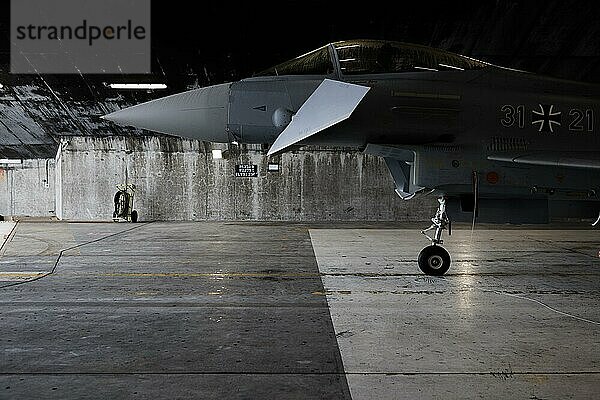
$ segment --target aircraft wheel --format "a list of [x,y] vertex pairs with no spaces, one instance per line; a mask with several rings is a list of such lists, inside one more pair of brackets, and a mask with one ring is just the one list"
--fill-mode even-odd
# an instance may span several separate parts
[[136,221],[137,223],[138,217],[138,212],[135,210],[134,209],[131,213],[131,222],[135,223]]
[[450,255],[443,247],[435,245],[426,246],[419,254],[418,259],[418,265],[422,272],[427,275],[438,276],[444,275],[449,269],[451,262]]

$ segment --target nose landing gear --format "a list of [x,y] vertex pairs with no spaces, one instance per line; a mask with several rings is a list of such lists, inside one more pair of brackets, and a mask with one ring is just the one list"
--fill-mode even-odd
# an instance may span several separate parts
[[[432,244],[426,247],[419,253],[418,260],[418,265],[422,272],[428,275],[439,276],[444,275],[449,269],[451,262],[450,255],[444,248],[440,246],[444,242],[441,238],[443,230],[447,228],[451,236],[451,222],[446,213],[445,197],[438,197],[439,205],[435,215],[431,220],[433,224],[420,232],[430,240]],[[435,234],[431,238],[426,232],[435,229]]]

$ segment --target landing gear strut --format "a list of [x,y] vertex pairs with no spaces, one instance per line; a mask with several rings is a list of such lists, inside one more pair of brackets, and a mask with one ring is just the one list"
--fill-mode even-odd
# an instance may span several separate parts
[[[433,244],[424,248],[419,254],[418,261],[418,265],[422,272],[428,275],[439,276],[444,275],[449,269],[451,262],[450,255],[444,248],[440,246],[444,242],[441,238],[443,230],[447,228],[451,235],[451,223],[446,213],[445,197],[438,197],[439,205],[435,215],[431,220],[432,222],[431,226],[421,231]],[[432,239],[426,232],[435,229],[435,233]]]

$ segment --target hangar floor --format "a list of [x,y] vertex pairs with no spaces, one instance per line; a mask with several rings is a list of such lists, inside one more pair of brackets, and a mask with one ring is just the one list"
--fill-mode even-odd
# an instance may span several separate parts
[[360,226],[252,223],[149,223],[145,224],[35,223],[18,223],[5,241],[0,255],[0,398],[80,399],[84,398],[321,399],[596,398],[600,387],[600,271],[598,231],[489,227],[477,227],[473,237],[468,227],[456,229],[445,245],[455,261],[447,276],[434,278],[421,275],[415,263],[417,252],[427,243],[413,226],[374,224]]

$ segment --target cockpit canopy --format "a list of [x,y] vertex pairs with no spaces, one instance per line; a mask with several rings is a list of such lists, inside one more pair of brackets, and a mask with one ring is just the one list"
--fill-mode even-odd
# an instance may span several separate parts
[[336,42],[275,66],[259,73],[258,76],[295,75],[331,75],[338,71],[343,75],[400,73],[411,72],[461,70],[471,70],[484,68],[490,64],[446,51],[425,46],[391,41],[371,40],[353,40]]
[[297,75],[329,75],[334,73],[334,65],[331,58],[329,50],[329,45],[327,45],[288,61],[281,63],[255,75],[260,76]]

